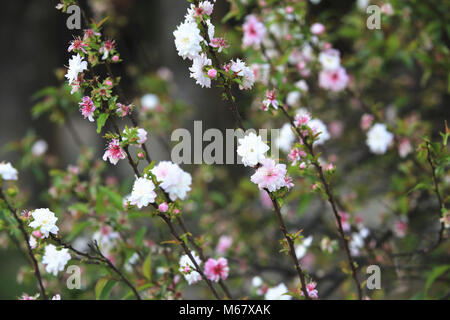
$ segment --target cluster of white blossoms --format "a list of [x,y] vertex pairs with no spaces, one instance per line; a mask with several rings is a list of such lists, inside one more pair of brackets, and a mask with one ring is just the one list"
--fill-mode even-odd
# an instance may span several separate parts
[[1,179],[6,180],[18,180],[18,172],[9,162],[7,163],[2,163],[4,162],[0,163],[0,173]]
[[388,131],[386,125],[380,123],[376,123],[367,133],[366,143],[370,150],[372,152],[376,154],[384,154],[394,139],[394,135]]
[[256,172],[251,177],[252,182],[258,185],[259,189],[266,189],[270,192],[273,192],[285,187],[289,188],[293,186],[291,180],[287,175],[286,164],[278,164],[272,159],[265,157],[265,153],[270,149],[268,145],[262,141],[261,137],[252,132],[238,140],[239,145],[237,149],[237,153],[242,159],[244,166],[256,167]]
[[192,178],[190,174],[181,169],[178,165],[173,163],[169,161],[162,161],[151,170],[152,174],[156,176],[157,181],[161,183],[160,186],[163,190],[169,194],[169,198],[173,201],[179,199],[184,200],[191,189]]
[[[67,79],[70,85],[74,87],[78,82],[78,77],[80,72],[81,73],[85,70],[87,70],[87,62],[83,60],[83,59],[78,53],[77,55],[73,55],[71,59],[69,61],[69,65],[67,73],[65,76]],[[72,93],[78,90],[73,88]]]
[[47,272],[52,274],[55,276],[61,271],[63,271],[67,263],[71,258],[70,253],[69,255],[68,249],[64,248],[60,250],[57,249],[57,247],[49,243],[45,248],[45,252],[42,260],[42,264],[44,264]]
[[[200,281],[201,281],[202,278],[199,272],[195,271],[195,266],[192,261],[188,255],[184,255],[180,257],[179,266],[179,270],[184,276],[189,285],[194,284]],[[198,266],[200,266],[202,262],[200,258],[196,255],[195,251],[191,251],[191,254]]]
[[151,203],[154,203],[157,195],[155,191],[154,192],[155,187],[154,183],[146,177],[140,177],[135,180],[132,191],[131,195],[127,199],[131,205],[135,205],[140,209],[147,206]]
[[49,236],[50,232],[55,235],[58,233],[59,229],[56,225],[57,218],[54,213],[47,208],[41,208],[33,211],[31,214],[34,220],[28,224],[29,226],[36,230],[40,231],[43,237],[46,238]]
[[[193,4],[188,9],[184,22],[178,25],[176,30],[173,32],[175,45],[178,54],[184,59],[188,59],[192,61],[192,65],[189,69],[191,78],[195,79],[197,84],[202,87],[211,88],[211,80],[216,78],[218,73],[216,69],[222,66],[212,66],[212,60],[208,57],[207,52],[203,52],[204,48],[209,46],[214,48],[218,48],[218,52],[227,47],[225,39],[215,37],[215,28],[211,21],[210,17],[213,11],[214,3],[210,1],[201,1],[197,6]],[[249,89],[253,86],[255,79],[253,71],[242,60],[238,59],[235,61],[231,61],[223,67],[225,71],[233,70],[233,77],[239,77],[241,90],[245,90]],[[202,34],[199,28],[199,23],[204,23],[207,28],[207,36]]]

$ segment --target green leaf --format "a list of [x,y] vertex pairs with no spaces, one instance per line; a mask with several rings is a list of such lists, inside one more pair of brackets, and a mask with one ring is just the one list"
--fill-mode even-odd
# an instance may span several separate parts
[[97,133],[100,133],[102,128],[103,128],[109,116],[109,114],[105,113],[100,114],[100,115],[97,120]]
[[116,192],[106,187],[102,186],[100,186],[99,189],[111,202],[114,206],[116,208],[120,210],[124,209],[123,208],[122,196]]
[[151,262],[151,258],[152,257],[148,256],[145,261],[142,267],[142,272],[145,277],[150,281],[152,280],[152,273]]
[[104,300],[108,299],[110,295],[113,288],[117,283],[116,281],[106,278],[101,278],[97,283],[95,287],[95,295],[97,300]]
[[[136,289],[139,292],[152,287],[155,286],[151,283],[147,283],[147,284],[141,286]],[[134,297],[134,295],[133,291],[130,290],[123,298],[125,300],[130,299],[128,298]]]
[[135,244],[138,248],[139,247],[141,246],[145,235],[147,231],[147,227],[143,226],[137,232],[135,238]]
[[438,278],[450,269],[450,265],[442,265],[444,266],[439,266],[434,268],[430,273],[428,276],[425,287],[425,293],[427,296],[429,290],[434,282]]

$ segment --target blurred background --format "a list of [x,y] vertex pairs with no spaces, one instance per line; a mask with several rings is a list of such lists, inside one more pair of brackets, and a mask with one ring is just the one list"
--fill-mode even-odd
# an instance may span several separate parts
[[[46,117],[34,118],[30,109],[42,98],[33,95],[44,87],[59,85],[58,69],[67,64],[70,56],[66,49],[75,31],[65,28],[67,15],[55,10],[56,1],[4,1],[0,15],[1,70],[0,87],[1,106],[0,125],[0,160],[17,162],[20,156],[9,143],[22,139],[28,134],[37,136],[48,143],[48,163],[63,169],[75,161],[79,154],[69,127],[57,125]],[[387,44],[369,46],[376,42],[376,35],[369,44],[352,40],[351,30],[357,1],[322,1],[316,5],[308,3],[310,20],[321,17],[331,31],[335,28],[331,41],[344,57],[354,55],[358,58],[346,60],[351,71],[372,68],[382,73],[369,80],[367,93],[380,99],[386,108],[389,100],[399,108],[389,109],[400,117],[416,111],[424,121],[428,134],[436,139],[444,127],[443,120],[449,119],[449,99],[446,81],[448,69],[440,68],[439,63],[448,67],[448,57],[428,56],[432,70],[425,89],[421,85],[424,77],[425,63],[413,61],[415,47],[402,56],[394,56],[402,50],[402,40],[412,41],[412,34],[403,37],[408,23],[435,34],[441,45],[448,48],[449,39],[442,26],[448,23],[448,1],[443,1],[443,11],[431,4],[429,8],[417,1],[411,1],[412,18],[387,31],[394,36],[398,31],[398,38],[388,38]],[[132,101],[138,101],[145,92],[140,80],[143,75],[170,70],[168,78],[173,99],[182,101],[187,107],[176,124],[193,131],[193,120],[203,120],[203,131],[209,128],[227,129],[236,127],[231,114],[221,100],[219,89],[201,89],[189,76],[189,61],[184,61],[178,56],[174,46],[172,33],[185,15],[188,2],[180,0],[148,1],[128,0],[91,0],[81,2],[82,7],[97,21],[108,15],[104,31],[107,37],[114,38],[124,63],[114,66],[115,75],[120,75],[125,94]],[[243,227],[234,234],[252,229],[250,221],[261,227],[261,232],[274,240],[268,251],[277,256],[278,230],[269,222],[270,212],[261,207],[257,190],[249,191],[249,187],[241,182],[240,178],[248,176],[248,171],[240,166],[217,166],[218,180],[209,185],[205,182],[204,189],[214,192],[214,199],[204,205],[212,214],[212,218],[202,218],[195,212],[189,223],[196,232],[214,224],[213,236],[217,238],[226,227],[230,218]],[[377,196],[384,193],[393,184],[394,176],[385,172],[398,169],[390,157],[383,167],[371,160],[371,155],[352,138],[341,137],[341,147],[330,147],[329,153],[346,154],[341,163],[345,175],[340,176],[337,184],[342,186],[344,197],[352,199],[349,185],[358,184],[364,185],[364,199],[358,209],[370,228],[382,226],[381,217],[389,211]],[[19,268],[26,263],[26,258],[11,247],[2,247],[0,249],[0,299],[15,299],[24,292],[33,292],[33,285],[17,282]],[[314,228],[322,216],[330,214],[328,207],[319,199],[302,198],[297,202],[292,196],[293,206],[289,210],[291,225],[302,225],[305,230]],[[95,126],[75,113],[68,117],[83,144],[95,148],[95,158],[101,158],[105,142],[95,131]],[[354,98],[332,98],[327,106],[333,106],[332,115],[337,113],[349,130],[347,134],[357,136],[351,129],[357,127],[361,113]],[[42,206],[44,199],[38,194],[49,185],[36,179],[36,172],[25,171],[20,177],[20,188],[28,199],[27,206],[31,208]],[[255,267],[261,273],[265,272],[270,279],[283,280],[293,276],[288,259],[283,257],[283,262],[273,260]],[[156,161],[170,159],[168,130],[159,136],[150,134],[149,146]],[[217,1],[214,13],[217,28],[225,32],[243,23],[233,19],[223,25],[219,21],[230,9],[228,1]],[[322,292],[328,297],[343,297],[333,291],[343,283],[342,274],[323,280]],[[408,282],[404,291],[397,286],[390,297],[404,297],[423,285],[423,279]],[[124,161],[111,170],[119,181],[124,180],[129,184],[130,169]],[[244,114],[251,112],[252,99],[249,95],[236,92]],[[239,185],[241,191],[253,201],[245,208],[239,195],[230,195],[226,188]],[[430,195],[416,196],[425,203],[417,212],[435,210],[436,202]],[[190,172],[199,171],[198,176],[203,177],[211,175],[210,169],[187,165],[182,167]],[[264,238],[259,235],[248,242],[247,253],[261,245],[265,246]],[[448,264],[448,249],[436,261]],[[394,99],[394,94],[388,90],[395,87],[404,100]],[[189,289],[188,297],[199,297],[197,289]],[[324,102],[317,110],[325,114],[329,111]],[[211,221],[215,215],[221,216],[222,224]],[[336,262],[325,261],[326,268],[337,266]],[[342,113],[349,109],[358,110],[357,115]],[[230,34],[230,38],[240,41],[240,35]],[[430,234],[436,231],[437,225],[425,231]],[[367,174],[367,166],[372,166],[374,170]],[[434,21],[440,21],[442,25],[434,26]],[[240,55],[239,48],[231,55]],[[266,212],[262,217],[251,215]],[[448,279],[442,285],[448,289]],[[264,233],[266,227],[273,232]],[[255,254],[262,259],[268,256]],[[315,267],[310,268],[320,276]],[[256,275],[253,268],[249,275]],[[246,291],[238,287],[238,293]]]

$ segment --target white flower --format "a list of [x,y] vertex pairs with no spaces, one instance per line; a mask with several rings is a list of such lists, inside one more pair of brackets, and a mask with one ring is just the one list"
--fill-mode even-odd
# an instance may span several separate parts
[[153,168],[151,172],[155,175],[158,181],[161,182],[160,187],[169,194],[170,199],[174,201],[177,199],[185,200],[187,194],[191,189],[192,178],[190,174],[181,169],[178,165],[173,163],[169,161],[161,161],[158,165]]
[[36,157],[42,156],[46,152],[48,148],[48,144],[43,140],[37,140],[33,145],[31,151],[32,155]]
[[320,134],[314,144],[317,145],[323,144],[325,142],[330,139],[330,135],[327,129],[327,127],[321,120],[317,119],[312,119],[308,122],[308,126],[312,129],[314,133],[316,133],[320,132]]
[[303,239],[302,243],[301,244],[296,246],[295,248],[295,252],[298,259],[300,259],[304,257],[307,251],[307,250],[311,244],[313,239],[313,236],[310,235],[309,237]]
[[295,135],[293,131],[292,132],[292,127],[290,123],[285,123],[282,128],[281,128],[279,137],[277,137],[276,141],[275,141],[278,148],[279,148],[286,153],[290,151],[292,144],[295,140]]
[[[214,38],[215,31],[215,27],[211,22],[210,20],[206,20],[206,22],[208,29],[208,36],[210,40]],[[206,43],[207,45],[209,44],[207,43]]]
[[252,278],[252,286],[256,288],[260,287],[263,283],[262,279],[258,276],[256,276]]
[[340,67],[340,56],[339,51],[338,51],[334,49],[329,49],[319,54],[319,61],[324,69],[331,71],[335,70]]
[[45,252],[42,261],[43,264],[46,265],[46,271],[56,276],[59,271],[63,271],[67,263],[71,258],[70,254],[66,248],[59,250],[57,250],[56,246],[52,245],[53,244],[48,244],[45,248]]
[[236,59],[236,61],[231,60],[231,64],[230,68],[236,75],[241,77],[241,82],[243,83],[238,86],[242,90],[246,90],[251,89],[255,81],[255,76],[253,70],[247,66],[246,66],[245,62],[239,59]]
[[28,225],[31,227],[38,230],[42,233],[44,238],[48,238],[50,232],[56,235],[59,229],[55,224],[58,219],[53,212],[52,212],[47,208],[41,208],[33,211],[31,215],[35,219]]
[[195,22],[186,21],[181,23],[173,33],[175,40],[175,45],[179,55],[184,59],[187,58],[192,59],[200,53],[202,48],[200,44],[203,39],[197,26]]
[[388,131],[385,124],[377,123],[367,132],[367,136],[366,143],[372,153],[378,154],[382,154],[386,153],[387,149],[393,140],[394,135]]
[[301,94],[301,92],[299,91],[292,91],[287,94],[286,101],[287,104],[292,107],[298,107],[300,102]]
[[357,0],[357,4],[358,8],[362,11],[365,11],[368,6],[370,2],[370,0]]
[[146,130],[142,128],[138,128],[137,131],[137,136],[139,140],[136,142],[140,145],[144,144],[147,140],[147,132]]
[[159,104],[159,99],[157,95],[148,93],[150,94],[145,94],[141,99],[141,105],[142,109],[146,111],[155,109]]
[[239,145],[237,149],[237,154],[242,157],[242,163],[246,166],[251,166],[251,167],[255,166],[259,163],[265,158],[264,154],[270,149],[268,145],[263,142],[261,137],[252,132],[242,138],[238,140]]
[[302,79],[302,80],[297,81],[295,84],[295,85],[299,90],[304,91],[305,91],[305,92],[309,90],[308,83],[307,85],[306,81]]
[[51,300],[61,300],[61,296],[58,294],[57,294],[51,298],[53,299]]
[[196,83],[200,85],[201,87],[205,87],[210,88],[211,86],[211,80],[207,75],[204,69],[207,66],[211,66],[212,64],[211,60],[209,59],[205,53],[202,53],[202,54],[194,58],[192,66],[188,69],[191,71],[190,76],[192,78],[196,79]]
[[37,245],[37,242],[35,237],[31,235],[30,234],[29,243],[30,247],[33,249],[35,249]]
[[76,82],[79,73],[82,72],[87,69],[87,62],[83,60],[83,59],[78,53],[77,55],[73,55],[71,59],[69,61],[69,67],[66,75],[65,76],[68,80],[70,85],[71,84],[75,82]]
[[[179,266],[180,264],[179,270],[184,276],[186,280],[187,280],[189,285],[193,284],[201,280],[202,278],[200,274],[196,271],[195,270],[195,266],[194,264],[188,255],[184,255],[180,257]],[[191,251],[191,254],[198,266],[202,265],[201,264],[201,259],[196,255],[195,251]]]
[[9,162],[7,163],[0,163],[0,176],[1,176],[3,180],[18,180],[18,172]]
[[143,177],[141,177],[136,179],[134,183],[132,192],[128,199],[131,205],[135,205],[140,209],[155,201],[156,195],[155,190],[154,192],[155,187],[154,183],[150,180]]
[[266,300],[291,300],[292,296],[287,295],[283,295],[288,292],[288,289],[284,283],[280,283],[278,286],[270,288],[267,291],[264,298]]

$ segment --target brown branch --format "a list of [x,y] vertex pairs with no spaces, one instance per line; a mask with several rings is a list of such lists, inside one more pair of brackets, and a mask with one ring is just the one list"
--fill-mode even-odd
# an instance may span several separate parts
[[273,197],[271,193],[266,189],[265,190],[269,195],[272,202],[278,219],[279,220],[280,228],[286,240],[289,247],[289,253],[295,265],[297,273],[301,283],[301,289],[306,299],[310,299],[306,286],[306,280],[295,251],[293,239],[289,235],[283,218],[281,212],[277,199]]
[[348,239],[345,234],[342,225],[341,218],[338,212],[336,202],[334,198],[331,186],[327,181],[323,173],[323,169],[318,161],[314,159],[315,155],[314,149],[312,143],[309,143],[306,138],[299,129],[299,128],[294,125],[294,120],[285,109],[284,107],[280,107],[283,113],[289,121],[291,125],[295,130],[299,138],[301,138],[306,147],[307,147],[308,151],[313,158],[312,162],[319,176],[319,178],[325,189],[326,194],[329,202],[332,208],[333,213],[338,226],[338,232],[341,240],[344,246],[345,251],[347,258],[349,264],[352,272],[352,276],[356,285],[359,299],[362,300],[362,292],[361,285],[358,279],[356,267],[350,252],[349,247]]

